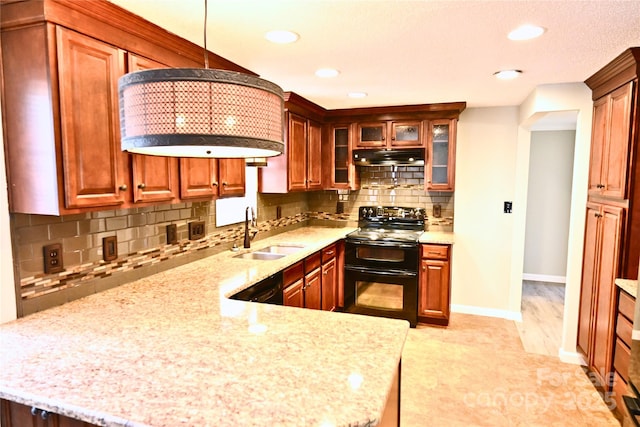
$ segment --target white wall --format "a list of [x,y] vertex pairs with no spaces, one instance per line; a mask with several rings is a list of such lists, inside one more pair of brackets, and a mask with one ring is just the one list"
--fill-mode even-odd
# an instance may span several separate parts
[[[4,156],[4,144],[0,144],[0,323],[16,319],[16,299],[14,279],[11,240],[9,220],[7,186]],[[0,142],[3,141],[3,130],[0,126]],[[0,117],[3,110],[0,105]]]
[[530,162],[528,186],[525,241],[524,272],[524,279],[564,283],[566,279],[567,256],[571,201],[571,191],[573,171],[573,157],[575,141],[575,130],[565,130],[563,131],[536,131],[531,133]]
[[[516,198],[526,204],[526,197],[528,182],[528,170],[531,136],[529,131],[532,125],[550,112],[559,111],[577,111],[570,221],[568,240],[567,262],[562,344],[559,353],[561,359],[568,362],[578,363],[582,360],[576,351],[577,328],[585,219],[592,116],[592,107],[591,92],[584,83],[570,83],[567,84],[543,85],[536,88],[520,107],[518,138],[518,148],[516,176]],[[511,269],[511,294],[510,308],[519,309],[521,302],[521,280],[523,268],[526,212],[517,211],[514,218],[515,230],[512,251],[513,255]]]
[[514,215],[503,213],[503,201],[513,201],[514,212],[525,208],[514,202],[516,162],[518,139],[518,107],[497,107],[493,108],[470,108],[463,111],[458,122],[456,154],[456,186],[454,207],[455,215],[454,227],[455,239],[452,262],[452,311],[496,316],[517,319],[520,313],[519,306],[514,310],[510,305],[510,275],[514,219]]

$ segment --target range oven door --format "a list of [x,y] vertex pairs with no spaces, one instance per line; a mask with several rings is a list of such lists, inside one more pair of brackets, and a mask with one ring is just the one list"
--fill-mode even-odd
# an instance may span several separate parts
[[345,245],[345,265],[363,267],[369,268],[373,270],[404,270],[417,272],[419,259],[419,245],[416,243],[406,243],[381,241],[351,240],[347,239]]
[[417,295],[418,281],[417,272],[405,270],[377,270],[366,267],[352,266],[345,265],[344,287],[345,297],[345,312],[393,318],[408,320],[412,328],[417,324]]

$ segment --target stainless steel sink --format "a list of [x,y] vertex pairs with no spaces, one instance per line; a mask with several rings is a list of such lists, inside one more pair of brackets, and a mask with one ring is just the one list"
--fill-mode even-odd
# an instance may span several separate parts
[[261,253],[282,254],[287,255],[295,253],[303,249],[304,247],[303,245],[283,244],[277,244],[275,245],[269,246],[262,249],[257,250],[253,253]]
[[234,258],[248,259],[257,260],[273,260],[281,258],[287,255],[285,254],[275,253],[261,252],[255,251],[257,252],[252,252],[235,255]]

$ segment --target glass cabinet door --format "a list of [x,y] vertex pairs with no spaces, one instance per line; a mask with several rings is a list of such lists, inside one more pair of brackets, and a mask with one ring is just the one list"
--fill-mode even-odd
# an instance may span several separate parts
[[362,148],[383,147],[387,145],[386,136],[386,122],[375,122],[371,123],[358,123],[358,139],[356,143],[357,146]]
[[334,159],[334,177],[333,182],[334,186],[349,185],[349,127],[346,126],[333,127]]
[[454,140],[455,124],[454,120],[434,120],[429,123],[429,136],[428,159],[427,166],[425,170],[426,175],[425,180],[427,190],[446,191],[454,191],[454,185],[453,172],[454,150],[452,144]]
[[391,127],[392,136],[391,137],[391,146],[405,147],[412,146],[410,147],[423,146],[423,142],[421,136],[421,121],[412,121],[410,122],[392,122]]

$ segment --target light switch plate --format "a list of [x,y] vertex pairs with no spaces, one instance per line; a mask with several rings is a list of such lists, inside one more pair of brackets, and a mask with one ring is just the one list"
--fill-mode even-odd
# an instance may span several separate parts
[[189,232],[189,239],[191,240],[195,240],[200,239],[205,237],[205,222],[203,221],[193,221],[188,224]]
[[112,261],[118,258],[117,244],[117,237],[115,236],[103,237],[103,261]]
[[166,228],[166,234],[167,244],[176,244],[178,241],[177,229],[177,225],[175,224],[168,224]]

